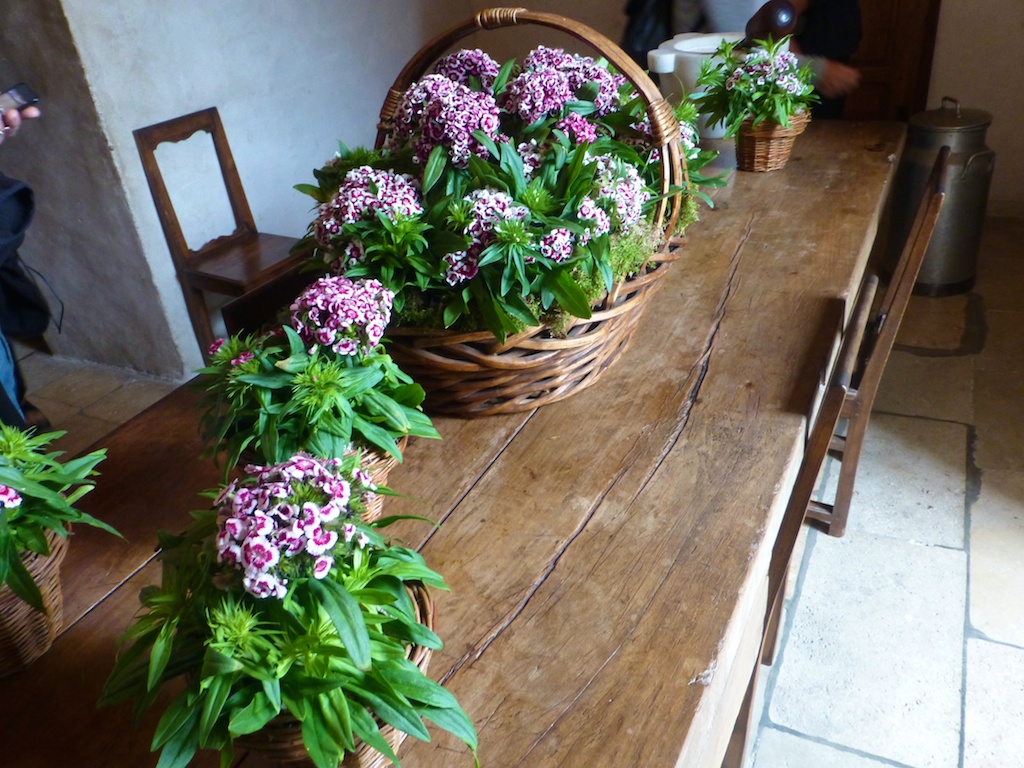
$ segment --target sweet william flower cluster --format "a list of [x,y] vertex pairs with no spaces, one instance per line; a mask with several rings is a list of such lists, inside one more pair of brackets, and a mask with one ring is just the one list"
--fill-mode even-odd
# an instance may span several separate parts
[[342,459],[319,459],[300,452],[282,463],[267,467],[248,466],[254,484],[230,483],[217,498],[219,532],[216,538],[217,560],[240,573],[243,589],[257,598],[284,598],[292,577],[325,578],[334,566],[337,545],[363,548],[370,542],[367,534],[357,525],[359,513],[376,489],[369,476],[356,465],[343,466]]
[[[378,151],[346,150],[315,173],[320,186],[299,185],[321,203],[308,235],[309,250],[335,274],[378,279],[395,294],[394,314],[399,324],[492,331],[498,338],[565,316],[586,318],[611,286],[643,268],[662,233],[652,231],[654,191],[661,191],[660,155],[652,145],[644,102],[626,79],[601,60],[541,46],[522,59],[501,67],[485,52],[471,48],[443,57],[404,93]],[[633,239],[625,250],[619,250],[626,237]]]
[[317,346],[327,347],[339,355],[351,356],[368,354],[380,345],[391,316],[394,295],[378,281],[372,279],[353,281],[341,276],[326,276],[313,282],[291,305],[291,326],[312,351]]
[[787,50],[788,37],[777,41],[755,41],[756,46],[745,52],[736,49],[736,43],[724,42],[712,57],[705,62],[696,83],[703,91],[703,95],[695,99],[696,107],[708,116],[710,125],[724,124],[727,136],[734,136],[745,119],[750,119],[755,126],[765,121],[789,127],[789,117],[807,110],[818,98],[812,87],[813,74],[808,66],[801,67],[797,58]]

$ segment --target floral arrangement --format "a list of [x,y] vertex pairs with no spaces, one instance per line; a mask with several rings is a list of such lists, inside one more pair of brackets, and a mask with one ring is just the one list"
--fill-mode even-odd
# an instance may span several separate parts
[[161,535],[162,584],[142,590],[142,611],[123,637],[124,647],[104,689],[103,706],[135,698],[137,715],[150,706],[163,686],[183,680],[185,685],[167,707],[154,734],[153,749],[162,749],[160,765],[186,765],[198,749],[219,749],[223,766],[231,764],[236,739],[258,732],[281,715],[299,720],[304,745],[316,766],[335,768],[358,739],[399,764],[381,729],[383,723],[423,740],[429,739],[424,718],[456,735],[475,752],[478,741],[472,724],[450,692],[430,680],[406,654],[410,644],[438,650],[442,641],[420,620],[408,587],[419,583],[446,590],[444,582],[414,551],[388,543],[374,524],[361,521],[368,495],[379,491],[360,468],[358,455],[322,461],[301,452],[274,466],[249,466],[244,480],[231,483],[217,495],[212,508],[193,513],[194,521],[182,536]]
[[395,323],[423,327],[489,330],[499,338],[545,322],[555,330],[569,318],[590,318],[591,308],[617,282],[644,269],[663,233],[654,229],[652,212],[660,195],[661,157],[652,143],[644,102],[624,77],[610,69],[606,61],[539,46],[520,62],[510,61],[503,66],[479,49],[459,51],[443,58],[404,94],[386,143],[376,151],[340,149],[338,155],[314,173],[318,184],[296,186],[318,202],[317,214],[304,241],[314,262],[334,274],[379,279],[395,296]]
[[22,554],[29,553],[45,556],[51,554],[46,535],[67,537],[69,525],[83,523],[120,536],[112,527],[75,508],[74,504],[94,487],[95,466],[106,457],[102,449],[61,464],[61,452],[48,451],[49,444],[66,433],[60,431],[36,435],[7,425],[0,425],[0,586],[6,585],[13,593],[40,612],[45,611],[41,593],[22,560]]
[[704,62],[695,86],[705,92],[694,100],[699,111],[708,115],[710,125],[724,124],[727,136],[735,135],[744,121],[751,118],[755,127],[766,120],[788,128],[790,116],[807,111],[818,98],[812,87],[813,74],[809,66],[800,66],[796,56],[786,48],[789,36],[777,41],[755,41],[756,47],[746,51],[737,49],[737,42],[723,41],[715,55]]
[[420,408],[425,391],[402,372],[382,346],[383,335],[391,317],[393,294],[375,279],[351,280],[342,276],[326,276],[313,282],[291,305],[289,323],[258,336],[240,334],[213,344],[209,365],[200,370],[200,384],[206,391],[202,403],[201,429],[212,453],[227,452],[229,468],[237,465],[244,451],[254,453],[270,465],[303,450],[319,456],[337,457],[354,447],[377,450],[401,460],[398,442],[407,436],[440,437]]

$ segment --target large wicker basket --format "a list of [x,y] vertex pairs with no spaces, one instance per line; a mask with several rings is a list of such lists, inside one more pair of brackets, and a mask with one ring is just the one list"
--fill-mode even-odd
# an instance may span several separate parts
[[23,561],[29,573],[41,590],[45,613],[40,613],[23,601],[5,585],[0,591],[0,678],[9,676],[23,669],[49,650],[62,626],[62,612],[63,606],[59,571],[67,550],[67,539],[48,531],[47,540],[50,551],[49,556],[31,554],[23,556]]
[[[426,407],[431,413],[468,417],[525,411],[564,398],[594,383],[624,350],[630,340],[644,306],[665,275],[668,262],[676,258],[681,240],[668,240],[657,249],[640,273],[615,287],[586,320],[576,319],[565,335],[554,335],[545,327],[531,328],[501,343],[489,332],[472,333],[403,327],[388,328],[391,356],[427,391]],[[645,72],[611,40],[583,24],[558,15],[517,8],[493,8],[479,13],[427,43],[407,64],[391,87],[381,111],[377,147],[385,145],[405,91],[453,44],[476,31],[531,24],[560,30],[590,45],[628,79],[647,106],[653,138],[663,157],[660,200],[654,221],[659,232],[674,233],[683,201],[680,194],[668,195],[669,190],[685,188],[688,182],[679,140],[679,127],[672,109]]]
[[739,128],[736,139],[736,160],[738,169],[744,171],[764,172],[781,169],[789,160],[796,137],[805,130],[811,118],[809,111],[788,117],[791,127],[787,128],[765,119],[754,128],[752,119],[745,120]]
[[[235,747],[257,753],[270,763],[280,767],[310,768],[314,765],[307,752],[302,739],[301,722],[286,713],[275,718],[259,732],[235,739]],[[340,768],[384,768],[391,765],[390,760],[383,754],[356,739],[356,750],[346,754],[340,764]],[[419,621],[433,631],[435,626],[434,606],[426,588],[418,584],[409,584],[418,612]],[[433,651],[421,646],[411,646],[407,652],[408,656],[425,674]],[[382,724],[379,730],[394,752],[401,745],[407,734],[387,724]]]

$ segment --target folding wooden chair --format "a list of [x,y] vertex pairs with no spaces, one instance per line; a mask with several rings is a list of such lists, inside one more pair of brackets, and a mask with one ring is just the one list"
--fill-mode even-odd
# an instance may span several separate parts
[[949,163],[949,147],[943,147],[938,154],[908,237],[879,307],[868,321],[861,352],[851,385],[844,402],[841,417],[847,424],[846,435],[833,434],[830,447],[830,453],[841,461],[837,490],[833,502],[810,501],[806,517],[817,522],[829,535],[840,537],[845,532],[859,459],[875,396],[933,233],[946,194],[946,179]]
[[[228,331],[253,330],[299,293],[305,281],[298,271],[303,256],[291,252],[297,238],[262,233],[257,230],[217,109],[211,108],[138,129],[133,133],[165,237],[182,289],[190,318],[204,357],[214,338],[206,292],[233,298],[222,310]],[[201,131],[211,135],[234,221],[234,230],[195,249],[188,246],[155,155],[156,148],[162,143],[183,141]]]
[[[767,604],[760,651],[760,663],[768,665],[773,663],[787,578],[795,548],[820,471],[826,457],[848,393],[878,284],[877,277],[871,276],[864,283],[847,327],[838,356],[809,430],[803,456],[772,551],[768,574]],[[739,768],[742,764],[751,727],[753,700],[756,690],[760,664],[757,664],[752,674],[722,768]]]

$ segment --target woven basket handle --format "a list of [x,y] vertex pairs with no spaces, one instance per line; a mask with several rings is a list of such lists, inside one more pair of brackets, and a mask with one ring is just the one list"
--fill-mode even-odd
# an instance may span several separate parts
[[[406,64],[390,89],[381,110],[376,145],[380,149],[393,127],[394,119],[406,91],[412,83],[419,79],[435,61],[458,41],[478,31],[530,24],[548,27],[564,32],[590,45],[624,75],[644,100],[650,120],[654,146],[660,147],[662,158],[661,194],[665,195],[671,187],[684,188],[689,185],[680,145],[680,130],[672,108],[643,69],[611,40],[587,25],[557,14],[530,11],[523,8],[492,8],[482,11],[442,33],[424,45]],[[675,228],[681,205],[681,194],[663,198],[659,204],[655,224],[670,236]],[[669,199],[672,205],[667,225],[665,215]]]

